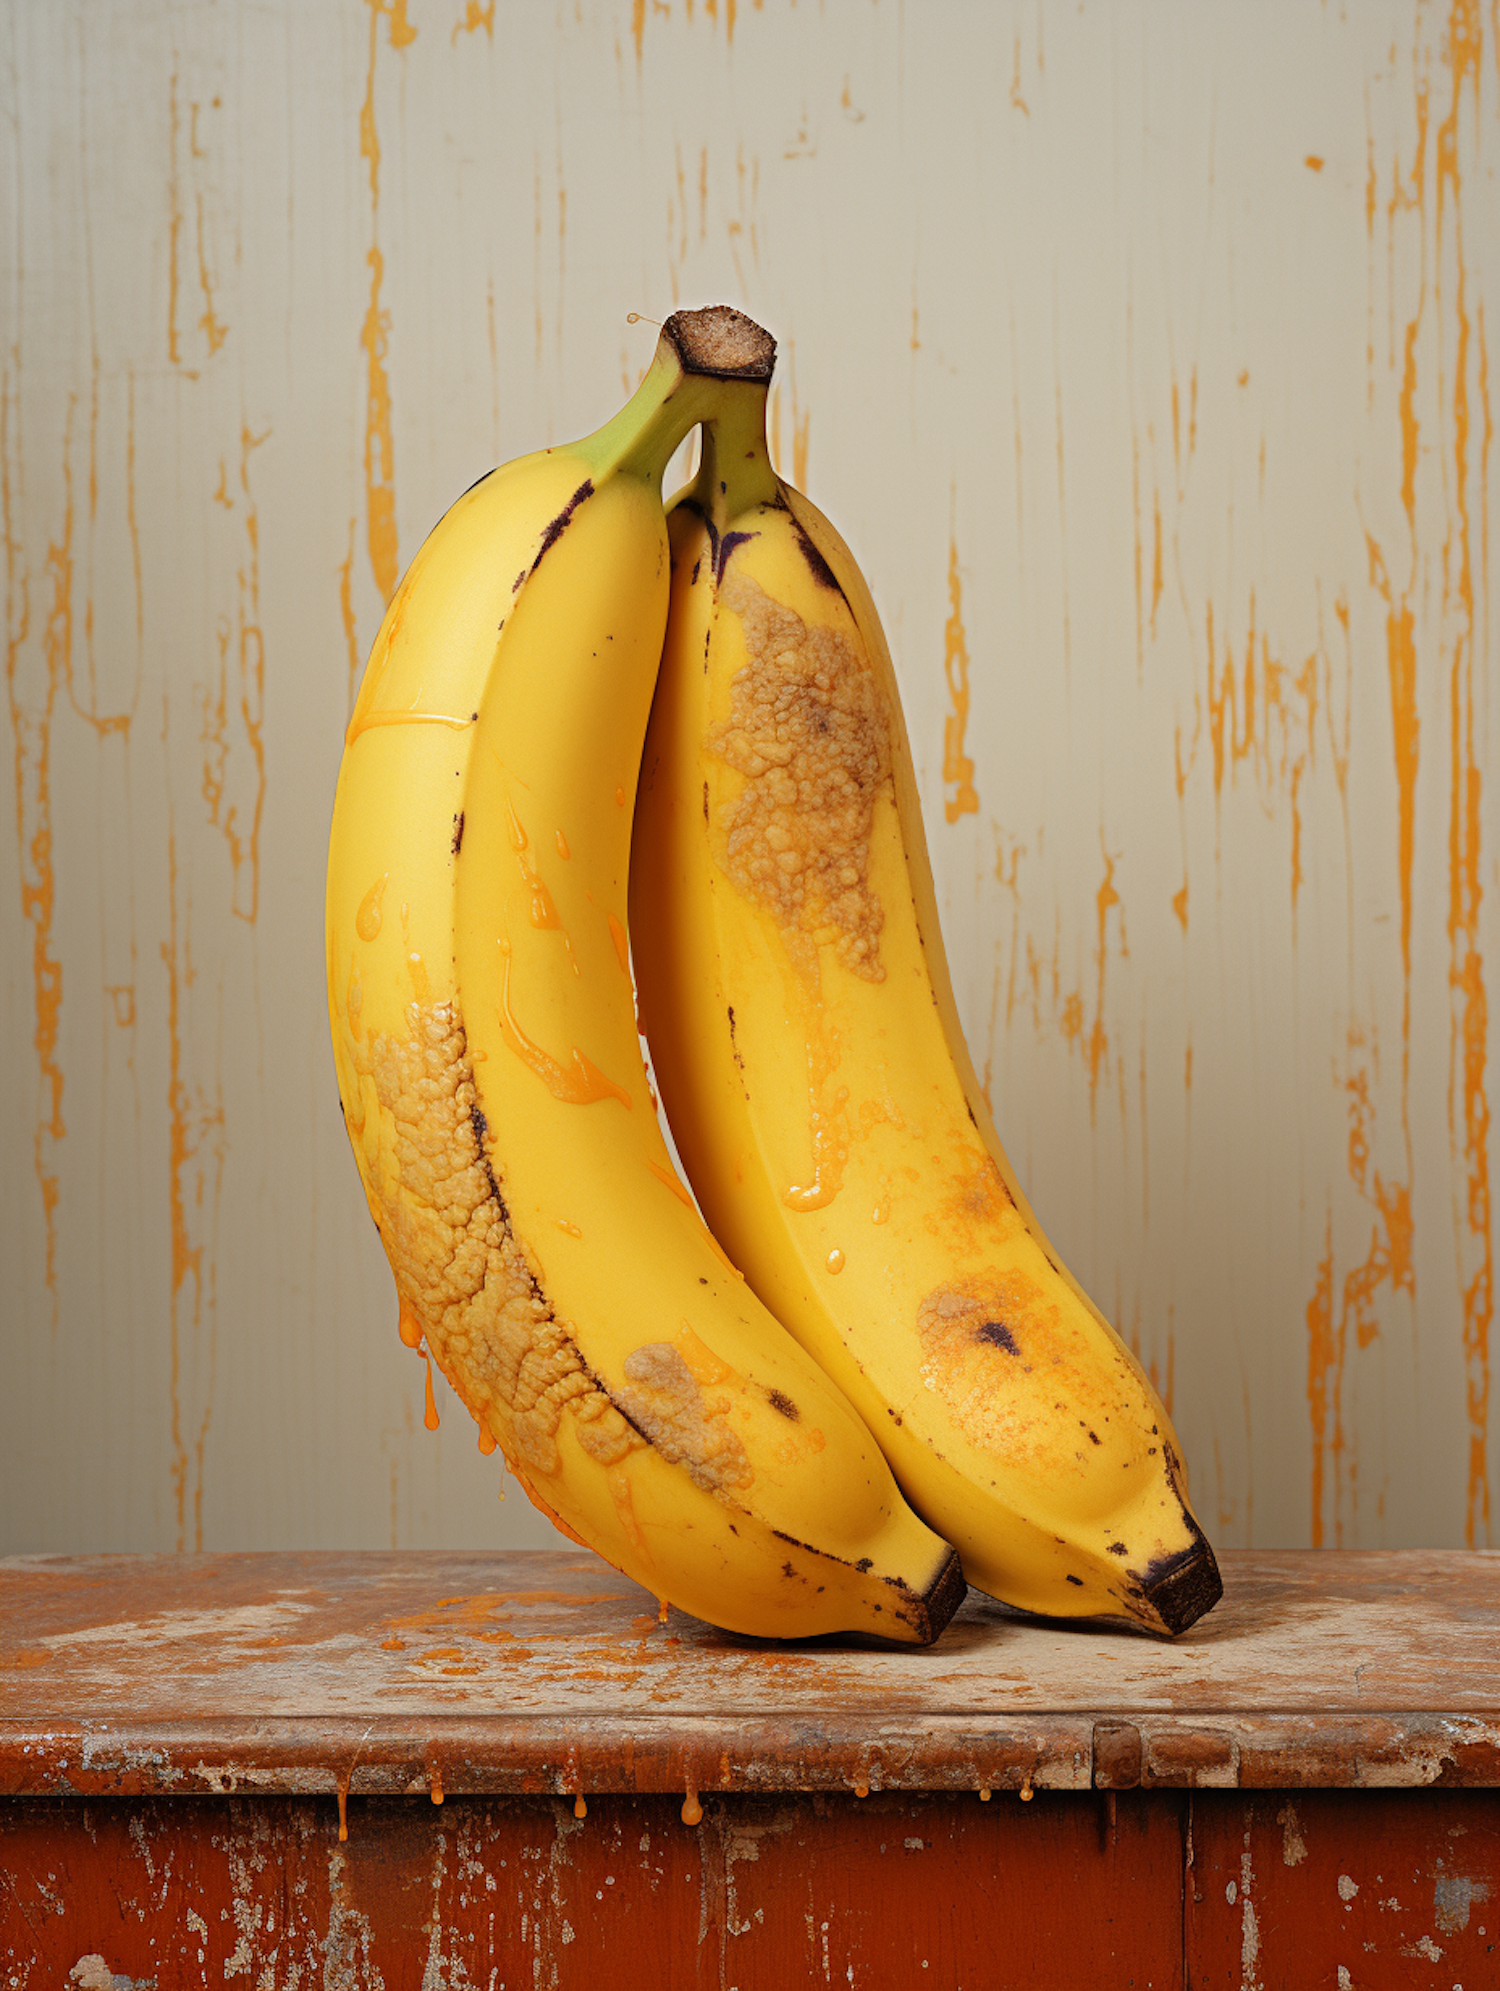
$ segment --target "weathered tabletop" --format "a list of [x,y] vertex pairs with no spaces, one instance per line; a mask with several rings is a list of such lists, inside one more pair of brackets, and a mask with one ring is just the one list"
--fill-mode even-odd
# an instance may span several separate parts
[[775,1646],[719,1633],[676,1612],[659,1623],[654,1599],[586,1553],[302,1554],[0,1559],[0,1794],[515,1792],[1064,1789],[1148,1787],[1500,1785],[1500,1553],[1227,1553],[1222,1606],[1172,1645],[1126,1630],[1020,1618],[974,1593],[933,1650],[893,1651],[841,1640]]

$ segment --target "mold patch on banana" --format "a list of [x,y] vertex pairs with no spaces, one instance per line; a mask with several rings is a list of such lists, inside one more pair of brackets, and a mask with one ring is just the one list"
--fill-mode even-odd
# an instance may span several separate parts
[[[971,1444],[1009,1463],[1024,1459],[1033,1452],[1055,1459],[1056,1414],[1071,1398],[1079,1381],[1066,1358],[1061,1308],[1025,1274],[1012,1272],[957,1280],[929,1291],[920,1303],[917,1318],[922,1380],[941,1397]],[[1082,1445],[1087,1446],[1086,1426],[1078,1434]]]
[[871,828],[876,798],[891,776],[890,727],[882,692],[868,661],[843,634],[829,627],[809,627],[796,613],[776,602],[747,574],[731,570],[717,599],[740,618],[749,661],[733,678],[730,720],[709,743],[710,750],[745,778],[745,787],[723,810],[727,838],[726,871],[736,886],[770,911],[797,966],[809,977],[816,975],[816,945],[831,941],[840,964],[869,982],[885,979],[879,944],[884,912],[868,878]]
[[729,1398],[706,1396],[683,1355],[668,1342],[645,1344],[628,1354],[623,1367],[628,1385],[618,1391],[618,1400],[626,1416],[669,1464],[680,1464],[700,1489],[720,1497],[749,1487],[754,1474],[743,1444],[728,1422]]
[[395,1275],[402,1308],[476,1417],[493,1411],[509,1430],[508,1452],[546,1477],[560,1469],[557,1434],[565,1410],[577,1420],[581,1448],[601,1464],[614,1464],[643,1442],[592,1376],[572,1338],[556,1318],[517,1240],[487,1151],[462,1021],[453,1002],[408,1005],[408,1038],[379,1035],[349,1049],[355,1070],[372,1081],[383,1118],[382,1156],[369,1177],[372,1210]]

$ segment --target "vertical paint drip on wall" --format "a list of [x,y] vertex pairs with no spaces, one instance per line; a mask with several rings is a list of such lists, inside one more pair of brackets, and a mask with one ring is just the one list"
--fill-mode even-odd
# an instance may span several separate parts
[[[183,995],[195,979],[188,942],[181,929],[176,834],[168,831],[169,937],[160,947],[167,975],[169,1063],[168,1082],[168,1155],[171,1258],[170,1315],[171,1465],[178,1553],[189,1547],[189,1509],[191,1492],[192,1548],[201,1551],[205,1444],[211,1418],[216,1335],[212,1263],[205,1264],[206,1244],[215,1229],[225,1156],[223,1103],[192,1096],[185,1077]],[[195,1428],[191,1431],[184,1405],[191,1381]],[[207,1373],[200,1380],[195,1368],[201,1357]],[[191,1379],[185,1374],[191,1354],[195,1372]]]
[[945,625],[944,669],[952,711],[945,717],[943,782],[955,789],[945,800],[945,819],[952,825],[965,813],[977,813],[979,804],[973,780],[974,763],[964,750],[970,703],[970,661],[962,612],[962,586],[956,539],[950,539],[948,586],[950,612]]
[[360,114],[360,155],[368,164],[371,216],[371,244],[366,261],[371,274],[369,301],[359,340],[368,362],[364,451],[367,541],[372,573],[383,601],[388,603],[395,589],[399,568],[395,506],[395,472],[390,386],[385,364],[389,344],[390,314],[380,303],[385,265],[379,242],[379,174],[381,153],[376,122],[375,95],[380,21],[388,15],[390,47],[398,51],[414,40],[416,31],[406,19],[406,0],[367,0],[370,10],[370,41],[366,96]]
[[64,971],[52,937],[55,908],[51,772],[52,729],[59,689],[71,674],[74,506],[72,444],[76,397],[69,397],[63,445],[63,514],[61,535],[48,544],[45,579],[51,594],[41,634],[41,683],[28,682],[25,664],[31,627],[29,581],[18,539],[15,449],[19,391],[7,374],[0,403],[0,451],[4,465],[4,523],[8,586],[6,674],[15,769],[22,917],[32,928],[33,1042],[38,1062],[39,1095],[33,1137],[33,1162],[44,1220],[44,1271],[52,1328],[58,1325],[57,1212],[60,1190],[54,1149],[67,1133],[63,1113],[64,1074],[57,1054]]
[[[1447,376],[1442,416],[1451,467],[1451,499],[1442,566],[1443,630],[1452,630],[1449,672],[1450,721],[1449,936],[1452,1025],[1450,1124],[1455,1160],[1462,1172],[1458,1217],[1467,1417],[1469,1434],[1465,1529],[1470,1546],[1490,1540],[1491,1517],[1488,1463],[1489,1347],[1495,1297],[1489,1166],[1490,1113],[1486,1088],[1488,1010],[1479,927],[1481,899],[1481,775],[1476,741],[1475,652],[1488,621],[1477,619],[1471,478],[1477,487],[1482,547],[1487,541],[1487,470],[1492,431],[1482,315],[1476,329],[1468,312],[1460,122],[1466,88],[1478,123],[1482,32],[1477,0],[1452,0],[1444,51],[1451,89],[1450,104],[1437,132],[1436,212],[1437,266],[1453,282],[1452,325],[1441,290],[1438,296],[1443,370]],[[1481,424],[1474,460],[1470,405],[1471,386],[1479,401]],[[1485,590],[1488,570],[1479,562],[1479,588]]]
[[[221,616],[218,630],[219,668],[215,685],[199,690],[203,764],[201,790],[211,824],[220,830],[228,845],[232,867],[232,905],[235,915],[253,924],[257,916],[259,896],[259,836],[265,796],[265,767],[262,731],[265,660],[260,614],[259,523],[249,475],[251,453],[268,439],[269,431],[257,437],[242,426],[239,478],[240,500],[228,500],[229,509],[243,504],[245,545],[238,571],[238,600],[235,614]],[[246,753],[235,754],[231,741],[231,724]]]

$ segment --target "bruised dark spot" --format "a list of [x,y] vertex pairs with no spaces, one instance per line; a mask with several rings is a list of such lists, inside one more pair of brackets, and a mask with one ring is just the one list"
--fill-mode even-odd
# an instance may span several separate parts
[[866,1557],[858,1560],[854,1566],[861,1573],[866,1573],[873,1567],[873,1558]]
[[462,845],[465,823],[465,812],[459,811],[454,819],[455,825],[452,837],[452,854],[456,857],[460,854]]
[[1083,1580],[1070,1573],[1065,1576],[1067,1582],[1078,1587],[1083,1587]]
[[794,1402],[783,1392],[771,1387],[766,1393],[770,1406],[791,1421],[800,1421],[800,1411]]
[[470,1108],[471,1124],[477,1145],[482,1149],[487,1136],[487,1119],[481,1108],[475,1105]]
[[782,1571],[785,1576],[789,1578],[795,1578],[797,1573],[794,1566],[788,1561],[783,1563],[782,1567]]
[[534,574],[545,555],[561,536],[578,505],[594,493],[593,479],[586,478],[556,517],[550,522],[543,533],[539,549],[529,571]]
[[709,785],[705,781],[702,791],[703,816],[706,824],[710,821],[710,812]]
[[[692,512],[698,517],[708,536],[710,544],[710,563],[717,567],[719,536],[717,528],[710,517],[696,501],[690,498],[681,500],[683,508]],[[698,570],[695,566],[695,578]]]
[[1089,1429],[1087,1434],[1091,1442],[1097,1446],[1101,1445],[1101,1440],[1093,1430]]
[[986,1321],[976,1331],[976,1340],[997,1346],[1012,1354],[1019,1354],[1018,1345],[1011,1330],[1002,1323],[994,1321]]
[[522,569],[518,574],[512,584],[512,590],[513,594],[517,593],[526,578],[526,570]]
[[694,585],[698,582],[701,565],[701,556],[700,559],[695,561],[690,580],[690,585]]
[[791,513],[793,524],[801,550],[808,566],[819,584],[844,598],[844,593],[831,567],[794,513]]
[[1122,1542],[1117,1541],[1108,1545],[1108,1553],[1123,1557],[1128,1553],[1126,1545]]
[[718,547],[715,559],[715,583],[722,583],[724,572],[731,554],[738,545],[746,542],[757,535],[752,533],[731,531],[723,535]]

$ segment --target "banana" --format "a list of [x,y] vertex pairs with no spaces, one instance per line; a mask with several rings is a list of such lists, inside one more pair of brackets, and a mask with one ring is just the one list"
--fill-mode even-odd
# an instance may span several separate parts
[[1190,1510],[1181,1455],[1167,1415],[1139,1365],[1051,1250],[1009,1168],[967,1054],[947,971],[897,687],[875,609],[852,556],[822,514],[772,472],[765,436],[765,382],[728,384],[706,427],[699,477],[671,508],[672,604],[637,805],[631,877],[632,934],[641,1014],[672,1136],[705,1217],[754,1289],[863,1413],[915,1509],[959,1549],[969,1582],[1030,1612],[1119,1616],[1159,1632],[1181,1632],[1222,1594],[1215,1559]]
[[667,1156],[641,1058],[624,922],[633,795],[669,596],[661,474],[678,441],[714,404],[724,374],[765,372],[774,346],[739,314],[718,310],[669,319],[650,371],[627,409],[591,438],[517,460],[483,479],[450,509],[421,548],[385,614],[347,731],[329,846],[326,936],[332,1034],[346,1125],[398,1290],[402,1339],[429,1352],[539,1508],[657,1595],[733,1631],[782,1637],[855,1630],[922,1645],[935,1637],[964,1593],[956,1555],[906,1508],[878,1448],[845,1399],[756,1299],[711,1238]]

